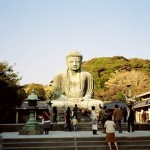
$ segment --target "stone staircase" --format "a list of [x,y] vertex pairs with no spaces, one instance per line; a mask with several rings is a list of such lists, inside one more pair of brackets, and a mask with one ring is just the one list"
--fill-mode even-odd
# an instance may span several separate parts
[[[91,131],[92,129],[92,124],[90,123],[78,123],[78,131]],[[51,130],[54,131],[63,131],[63,123],[61,124],[51,124]],[[121,124],[122,128],[123,131],[127,131],[127,129],[126,124],[123,123]],[[103,129],[102,128],[102,126],[100,123],[98,126],[99,130]],[[73,130],[73,126],[71,124],[71,130]],[[116,129],[117,131],[117,126]]]
[[[22,124],[0,124],[0,128],[1,132],[18,132],[22,129],[25,124],[24,123]],[[139,123],[135,123],[135,128],[136,132],[138,130],[150,130],[150,126],[149,123],[145,123],[143,124]],[[85,123],[79,123],[78,126],[79,131],[90,131],[91,129],[91,123],[89,122]],[[63,131],[63,126],[64,122],[58,122],[58,124],[51,124],[51,130],[56,131]],[[125,131],[127,130],[126,126],[127,125],[122,122],[122,126],[123,132],[125,129]],[[101,124],[100,127],[101,129]]]
[[[109,150],[107,143],[105,139],[105,136],[101,137],[97,136],[92,137],[65,137],[61,138],[49,137],[45,137],[39,138],[37,134],[37,137],[34,137],[30,138],[30,136],[23,138],[7,138],[2,140],[2,144],[3,150]],[[122,136],[124,137],[117,137],[117,141],[119,149],[120,150],[150,150],[150,136],[146,137]],[[76,132],[85,131],[91,131],[92,127],[91,123],[79,123],[78,126],[78,131]],[[60,124],[53,124],[51,128],[52,131],[62,131],[63,129],[63,123],[58,123]],[[127,131],[125,123],[124,125],[123,123],[122,126],[123,131]],[[115,147],[112,143],[112,150],[115,150]],[[100,123],[99,127],[99,131],[100,131],[102,127]],[[73,126],[72,129],[73,131]]]
[[[87,138],[83,137],[81,138],[40,138],[16,139],[3,139],[3,150],[109,150],[108,146],[105,140],[105,137],[89,137]],[[121,138],[117,138],[117,139],[119,150],[150,150],[150,137],[141,137],[143,138],[137,137],[119,137]],[[115,148],[114,144],[113,146],[112,144],[112,150],[116,149]]]

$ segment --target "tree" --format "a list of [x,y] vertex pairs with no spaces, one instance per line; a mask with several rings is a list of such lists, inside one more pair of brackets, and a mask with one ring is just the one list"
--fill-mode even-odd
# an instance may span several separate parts
[[36,95],[37,95],[40,100],[45,100],[46,99],[45,95],[45,91],[42,85],[40,84],[31,83],[33,84],[29,85],[29,90],[28,88],[27,94],[30,95],[32,91],[33,90],[34,90]]
[[14,109],[16,106],[20,106],[24,98],[24,97],[21,93],[22,87],[19,86],[19,82],[21,78],[20,77],[19,78],[17,73],[14,73],[13,68],[13,66],[8,66],[10,65],[6,62],[0,62],[0,123],[9,123],[14,121],[13,113],[12,113]]
[[111,74],[111,76],[108,81],[108,82],[105,83],[107,88],[108,89],[104,92],[113,91],[114,95],[117,95],[118,92],[122,93],[126,99],[127,100],[132,98],[133,99],[136,95],[149,91],[150,80],[150,76],[145,73],[141,71],[138,71],[133,70],[129,71],[116,71],[116,72]]
[[[114,89],[116,91],[109,91],[105,83],[111,78],[111,74],[116,72],[117,71],[121,72],[126,71],[130,71],[135,69],[136,71],[140,71],[150,76],[150,60],[146,60],[137,58],[127,59],[122,56],[116,56],[112,57],[100,57],[94,58],[90,60],[83,62],[82,67],[85,70],[91,73],[94,79],[94,98],[97,99],[106,100],[117,99],[119,98],[117,92],[121,92]],[[141,91],[144,91],[144,89],[142,90],[141,88]],[[117,93],[117,97],[116,95]]]

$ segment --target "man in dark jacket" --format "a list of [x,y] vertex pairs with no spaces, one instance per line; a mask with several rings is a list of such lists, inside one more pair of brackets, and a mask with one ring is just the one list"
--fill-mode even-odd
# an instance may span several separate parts
[[134,116],[134,112],[132,108],[132,105],[129,105],[128,108],[129,108],[128,111],[127,122],[128,120],[128,134],[130,131],[130,124],[132,128],[132,133],[134,133],[134,123],[135,117]]

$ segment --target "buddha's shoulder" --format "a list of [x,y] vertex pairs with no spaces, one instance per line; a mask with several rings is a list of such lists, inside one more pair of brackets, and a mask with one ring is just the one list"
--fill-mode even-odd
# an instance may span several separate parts
[[[54,76],[57,77],[67,76],[67,72],[68,71],[64,70],[59,72]],[[83,76],[92,76],[91,73],[88,72],[84,70],[83,70],[79,73]]]
[[83,75],[92,76],[91,73],[84,70],[81,71],[81,72]]
[[66,74],[66,71],[64,70],[62,71],[60,71],[55,74],[55,76],[62,76]]

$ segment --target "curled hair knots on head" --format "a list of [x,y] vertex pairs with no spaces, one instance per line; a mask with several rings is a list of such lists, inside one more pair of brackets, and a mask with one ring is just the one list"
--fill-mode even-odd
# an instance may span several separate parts
[[74,51],[69,52],[66,57],[66,59],[69,57],[81,57],[81,60],[83,58],[82,54],[78,51],[76,50],[72,50]]

